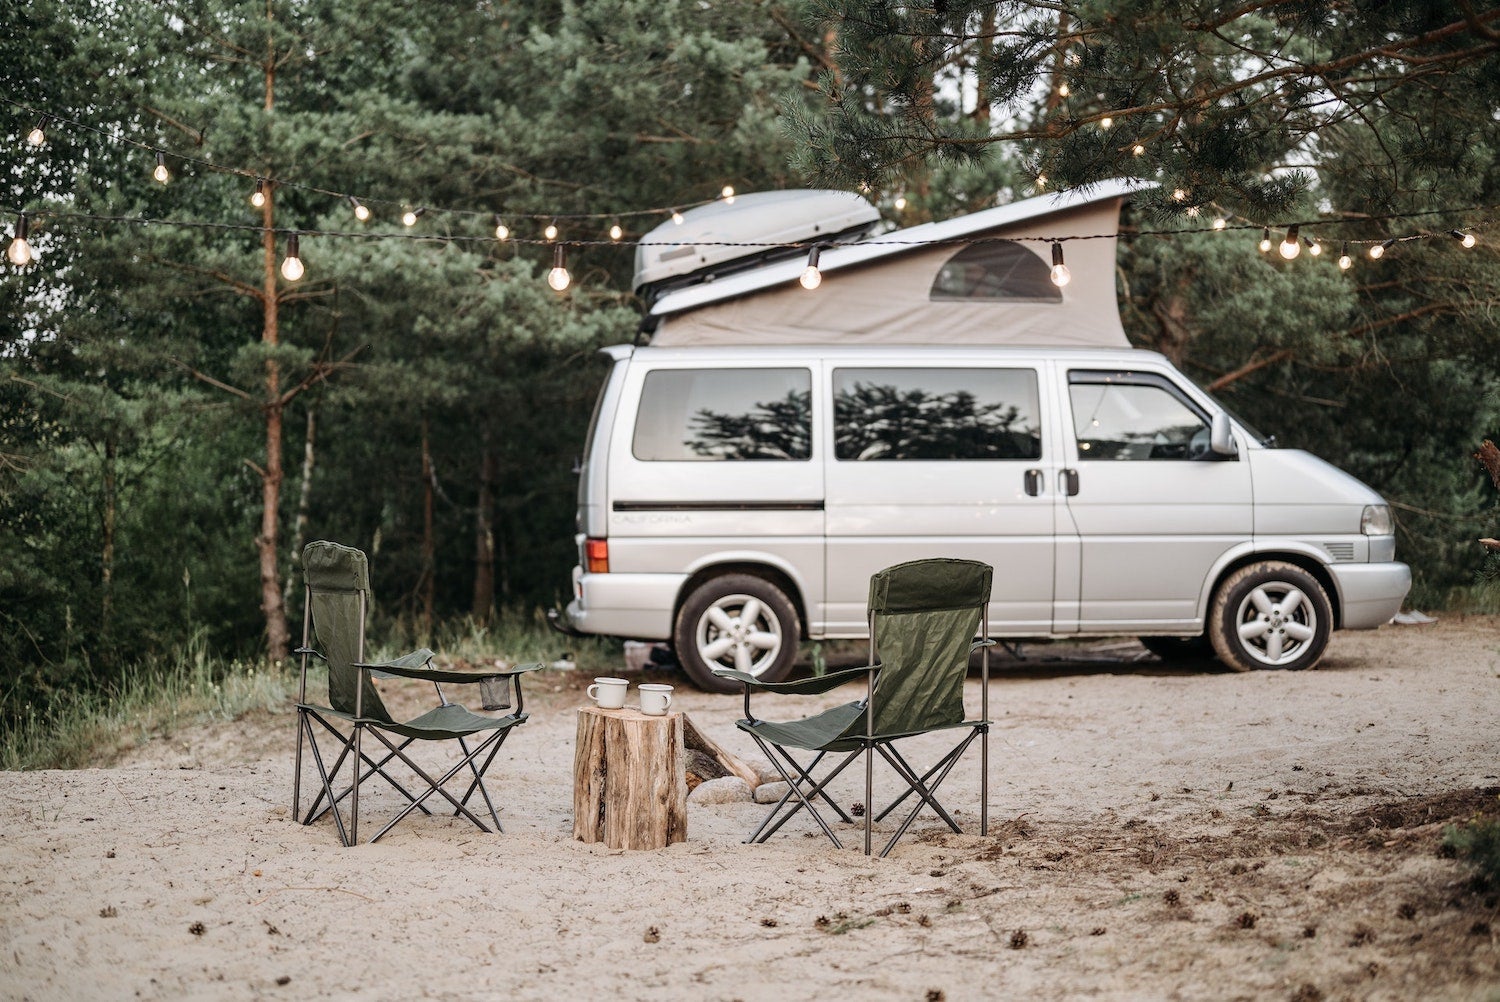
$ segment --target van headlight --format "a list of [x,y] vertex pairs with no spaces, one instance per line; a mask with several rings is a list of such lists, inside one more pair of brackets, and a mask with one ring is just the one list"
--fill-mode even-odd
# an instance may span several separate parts
[[1392,535],[1394,531],[1394,525],[1390,510],[1387,505],[1369,505],[1364,507],[1361,518],[1360,531],[1367,536],[1377,536]]

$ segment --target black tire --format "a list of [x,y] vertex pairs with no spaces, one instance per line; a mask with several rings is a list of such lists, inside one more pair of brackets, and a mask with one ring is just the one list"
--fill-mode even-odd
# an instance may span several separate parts
[[1215,656],[1212,644],[1205,634],[1194,637],[1162,636],[1143,636],[1138,638],[1145,648],[1165,663],[1186,663],[1211,660]]
[[[797,654],[801,628],[796,609],[782,589],[766,579],[749,574],[737,573],[711,578],[697,585],[680,606],[674,623],[673,640],[677,661],[694,684],[707,692],[741,693],[742,684],[712,675],[713,667],[738,668],[766,681],[782,681],[791,672]],[[743,614],[749,609],[753,622],[743,622]]]
[[1326,649],[1332,626],[1331,606],[1324,588],[1311,574],[1297,566],[1279,561],[1264,561],[1241,568],[1221,583],[1212,601],[1208,633],[1217,657],[1228,667],[1240,671],[1263,669],[1300,670],[1314,667]]

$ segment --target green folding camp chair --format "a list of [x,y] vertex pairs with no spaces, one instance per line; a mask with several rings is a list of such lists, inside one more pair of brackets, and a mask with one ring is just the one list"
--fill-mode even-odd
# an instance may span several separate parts
[[[884,569],[871,577],[868,610],[870,638],[870,664],[800,681],[768,683],[736,670],[716,669],[715,674],[745,684],[745,717],[736,724],[758,744],[790,787],[746,842],[764,842],[798,811],[806,809],[836,848],[843,846],[814,803],[820,800],[846,823],[852,820],[826,792],[829,783],[862,754],[865,759],[864,854],[871,854],[872,821],[882,820],[915,793],[917,801],[879,855],[885,857],[927,806],[956,833],[962,831],[934,794],[976,736],[981,736],[981,834],[987,834],[988,710],[988,607],[993,572],[991,566],[975,561],[942,558],[907,562]],[[866,680],[866,697],[799,720],[777,723],[754,718],[750,708],[752,690],[791,694],[821,694],[854,679]],[[897,740],[948,728],[967,728],[962,740],[920,776],[895,747]],[[906,790],[876,815],[873,807],[873,760],[877,752],[906,784]],[[966,719],[963,690],[972,652],[981,650],[981,710],[979,718]],[[818,780],[813,773],[829,754],[844,756]],[[805,767],[788,752],[788,748],[816,753]]]
[[[347,847],[357,843],[360,786],[377,775],[406,799],[406,806],[369,841],[376,841],[415,809],[431,815],[424,801],[436,794],[483,831],[491,830],[467,805],[477,791],[497,831],[503,830],[484,780],[486,771],[512,729],[526,720],[520,676],[543,667],[539,664],[520,665],[504,671],[477,673],[448,671],[432,667],[433,652],[425,648],[389,662],[365,663],[365,619],[370,593],[368,562],[364,552],[335,543],[317,540],[304,547],[303,562],[306,590],[302,646],[295,651],[301,658],[301,678],[297,708],[298,732],[292,814],[308,825],[332,810],[340,838]],[[396,721],[387,710],[370,678],[405,677],[433,683],[439,705],[410,721]],[[462,758],[435,778],[406,752],[414,742],[456,741]],[[478,685],[483,709],[512,711],[499,717],[479,715],[445,698],[443,684]],[[309,749],[323,787],[305,816],[299,811],[304,745]],[[312,657],[326,662],[328,674],[328,705],[307,701],[308,668]],[[425,785],[415,794],[398,779],[397,761]],[[360,740],[367,731],[385,747],[378,759],[363,751]],[[461,798],[445,787],[456,776],[469,783]],[[326,765],[324,749],[337,754],[330,768]],[[339,805],[348,798],[347,826]],[[322,746],[316,726],[325,732]],[[340,779],[346,762],[349,775]],[[471,739],[484,735],[472,748]]]

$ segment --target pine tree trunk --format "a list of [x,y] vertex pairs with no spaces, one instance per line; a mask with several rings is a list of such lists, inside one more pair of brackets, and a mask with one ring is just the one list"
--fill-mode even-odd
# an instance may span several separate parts
[[304,444],[304,453],[289,563],[290,571],[283,587],[283,605],[290,607],[296,571],[300,566],[300,557],[309,516],[311,483],[315,466],[316,419],[317,410],[315,405],[307,410]]
[[474,619],[482,625],[489,622],[494,606],[494,540],[492,524],[493,516],[493,487],[496,470],[495,458],[486,432],[481,442],[481,459],[475,527],[475,569],[473,599],[471,611]]
[[423,532],[421,556],[420,598],[425,635],[430,637],[434,619],[435,583],[434,479],[430,447],[430,428],[428,419],[424,416],[421,422],[421,463],[423,487]]
[[117,508],[117,475],[116,471],[117,443],[111,434],[105,442],[103,479],[104,489],[102,520],[100,628],[101,647],[109,652],[113,605],[113,567],[115,555]]

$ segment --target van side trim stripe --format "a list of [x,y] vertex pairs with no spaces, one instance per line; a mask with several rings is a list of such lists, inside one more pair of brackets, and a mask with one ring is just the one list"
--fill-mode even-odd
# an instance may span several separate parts
[[825,506],[824,500],[711,501],[637,501],[615,500],[612,507],[615,512],[675,511],[823,511]]

